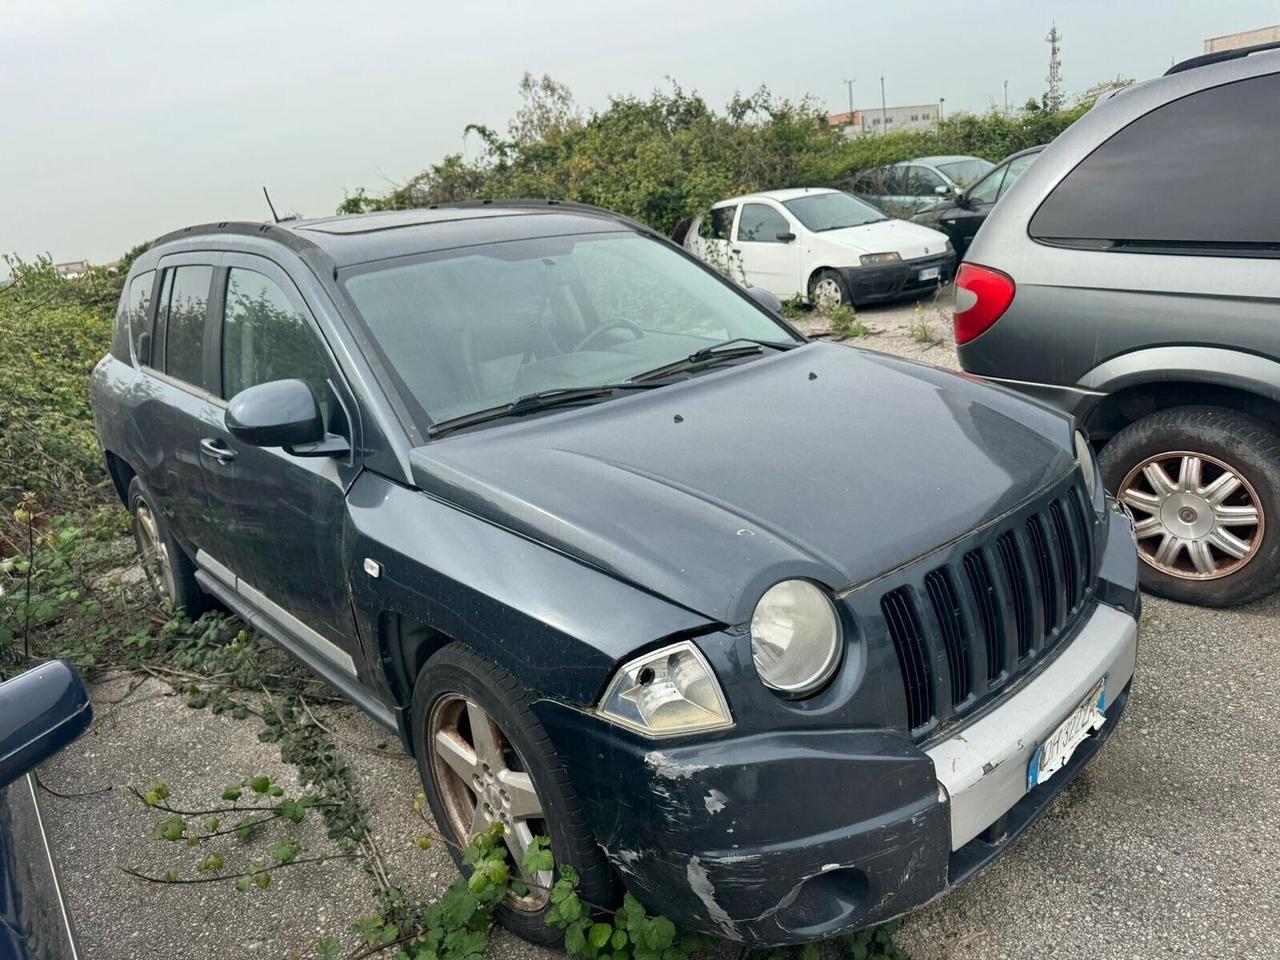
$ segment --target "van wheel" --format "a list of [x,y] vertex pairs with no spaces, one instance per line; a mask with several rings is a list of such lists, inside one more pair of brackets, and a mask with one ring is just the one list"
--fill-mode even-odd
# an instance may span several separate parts
[[1179,407],[1158,412],[1126,427],[1104,447],[1099,458],[1105,484],[1134,514],[1143,588],[1170,599],[1210,606],[1232,606],[1265,596],[1280,586],[1280,433],[1262,421],[1234,411],[1212,407]]
[[534,698],[509,673],[455,642],[430,658],[419,673],[414,690],[410,723],[413,742],[425,793],[436,824],[464,876],[471,871],[462,862],[462,851],[471,837],[498,822],[503,825],[512,878],[524,883],[524,892],[513,890],[496,914],[501,923],[516,934],[539,945],[560,946],[564,932],[545,923],[553,877],[550,872],[529,875],[521,863],[533,837],[548,836],[555,862],[573,865],[581,875],[580,895],[585,902],[612,908],[618,898],[617,881],[588,828],[578,800],[547,735],[530,708]]
[[192,619],[197,618],[209,606],[209,599],[196,582],[194,564],[172,537],[150,494],[138,476],[131,480],[128,490],[128,506],[133,519],[132,526],[142,568],[147,580],[160,604],[169,612],[181,609]]
[[841,305],[852,305],[848,289],[843,278],[837,271],[825,269],[817,272],[810,278],[808,292],[810,304],[816,308],[824,307],[828,308]]

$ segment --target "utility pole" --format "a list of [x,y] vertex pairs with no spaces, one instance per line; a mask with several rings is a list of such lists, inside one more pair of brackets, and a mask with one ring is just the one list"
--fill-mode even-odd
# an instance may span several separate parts
[[1003,82],[1004,98],[1004,115],[1008,116],[1008,81],[1006,78]]
[[882,96],[882,122],[881,129],[882,133],[887,133],[887,110],[885,92],[884,76],[882,74],[880,81]]
[[857,77],[850,79],[844,79],[843,82],[848,88],[849,120],[851,126],[854,120],[854,106],[853,87]]
[[1060,110],[1063,104],[1060,52],[1059,44],[1063,38],[1061,33],[1056,28],[1056,20],[1051,24],[1051,30],[1045,39],[1051,45],[1049,72],[1046,78],[1047,86],[1045,97],[1045,106],[1047,110],[1056,111]]
[[945,120],[945,97],[941,97],[939,101],[939,121]]

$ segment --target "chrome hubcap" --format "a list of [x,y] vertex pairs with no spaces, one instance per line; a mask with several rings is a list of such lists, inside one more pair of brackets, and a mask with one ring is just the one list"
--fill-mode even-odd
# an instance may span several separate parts
[[498,822],[504,827],[504,840],[515,870],[529,889],[523,897],[512,893],[510,902],[520,910],[538,911],[547,903],[553,879],[551,870],[530,875],[523,868],[523,859],[534,837],[547,832],[542,804],[528,772],[509,740],[483,708],[461,695],[450,695],[437,702],[430,716],[428,730],[433,772],[454,835],[462,842]]
[[159,599],[166,606],[172,606],[176,592],[171,560],[167,547],[159,532],[157,522],[148,504],[144,500],[136,503],[134,529],[142,566],[149,583]]
[[1141,558],[1153,567],[1178,578],[1204,580],[1218,578],[1237,571],[1254,557],[1262,540],[1265,519],[1256,492],[1244,477],[1223,461],[1197,452],[1175,451],[1148,458],[1128,473],[1120,487],[1119,499],[1139,514],[1134,525]]
[[841,290],[836,281],[829,277],[824,277],[815,284],[813,298],[816,306],[831,307],[838,305],[841,301]]

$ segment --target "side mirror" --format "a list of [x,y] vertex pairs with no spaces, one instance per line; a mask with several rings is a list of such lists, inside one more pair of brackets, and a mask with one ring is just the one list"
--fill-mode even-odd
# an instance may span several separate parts
[[945,185],[939,185],[934,188],[934,193],[939,196],[945,196],[952,192],[952,188]]
[[235,395],[229,403],[224,418],[228,431],[244,444],[261,447],[283,447],[287,453],[299,456],[328,456],[347,452],[349,446],[343,438],[326,433],[322,412],[309,384],[299,379],[285,379],[252,386]]
[[761,287],[754,286],[747,289],[748,294],[760,305],[772,314],[780,316],[782,311],[782,304],[778,297],[770,291]]
[[63,661],[52,661],[34,668],[0,685],[0,789],[10,784],[67,746],[86,730],[92,718],[92,710],[84,684],[75,669]]
[[796,236],[793,232],[787,231],[781,231],[775,234],[776,239],[784,243],[789,243],[795,240]]

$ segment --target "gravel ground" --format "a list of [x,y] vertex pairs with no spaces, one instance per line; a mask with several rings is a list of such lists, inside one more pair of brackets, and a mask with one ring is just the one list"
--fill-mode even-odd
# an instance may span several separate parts
[[[1280,751],[1275,734],[1280,713],[1280,597],[1232,611],[1210,611],[1147,598],[1138,673],[1125,721],[1099,756],[1049,812],[1006,855],[961,889],[907,918],[898,941],[916,960],[1070,957],[1161,958],[1176,956],[1275,958],[1280,950]],[[270,888],[237,895],[227,884],[153,886],[123,875],[122,865],[158,873],[194,862],[191,850],[147,839],[155,816],[118,789],[71,799],[45,793],[47,817],[87,960],[132,960],[143,955],[204,958],[312,956],[311,944],[374,909],[370,880],[355,860],[281,871]],[[90,734],[41,770],[49,788],[69,795],[162,777],[180,802],[198,806],[248,774],[266,773],[290,789],[294,770],[280,761],[276,747],[257,741],[258,724],[190,709],[158,682],[148,681],[117,705],[126,683],[117,679],[94,689],[98,716]],[[411,807],[419,786],[416,769],[387,734],[351,707],[318,710],[359,784],[390,878],[417,898],[441,889],[455,876],[451,862],[441,850],[420,851],[411,842],[421,827]],[[946,291],[938,300],[858,311],[871,334],[847,342],[954,368]],[[548,960],[554,955],[499,932],[489,954],[497,960]],[[318,822],[304,824],[299,837],[314,851],[328,849]],[[240,863],[265,856],[260,844],[234,853]],[[922,319],[937,343],[912,336]]]

